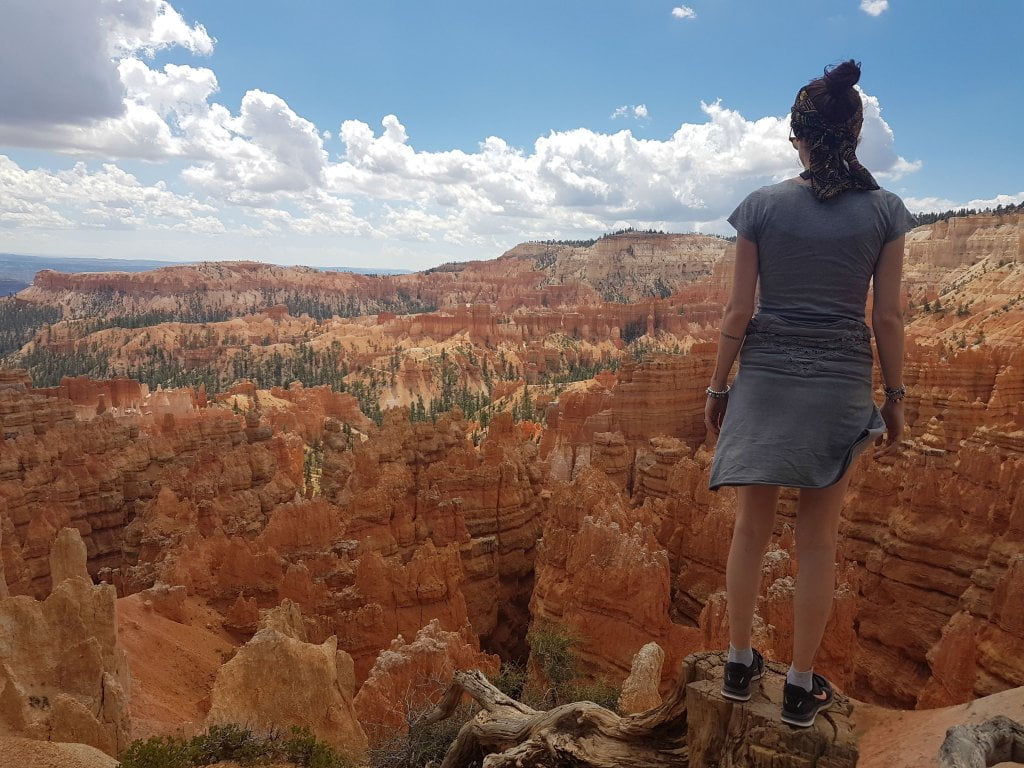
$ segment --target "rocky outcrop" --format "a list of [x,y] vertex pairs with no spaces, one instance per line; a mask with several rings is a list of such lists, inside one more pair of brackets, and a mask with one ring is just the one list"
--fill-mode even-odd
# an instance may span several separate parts
[[934,268],[948,269],[966,264],[973,264],[991,256],[1020,262],[1022,255],[1021,237],[1024,232],[1024,213],[1001,214],[984,214],[965,217],[955,217],[915,229],[907,237],[907,260],[911,265],[926,264]]
[[870,464],[856,481],[846,515],[845,554],[860,566],[860,598],[857,616],[860,651],[857,662],[857,692],[863,697],[905,706],[950,704],[1024,684],[1024,674],[1014,660],[1023,635],[1005,607],[1007,591],[1021,579],[1012,559],[1024,546],[1019,510],[1024,479],[1024,444],[1020,439],[1021,418],[1005,407],[1003,398],[979,382],[1011,381],[1007,374],[1020,364],[986,366],[984,353],[967,353],[972,366],[965,382],[949,381],[943,400],[969,403],[970,420],[950,421],[930,416],[938,388],[924,388],[909,406],[912,438],[898,464]]
[[0,729],[9,734],[45,740],[85,743],[114,756],[127,745],[129,732],[129,680],[125,654],[118,641],[114,589],[108,585],[94,586],[85,574],[84,547],[76,530],[62,530],[54,554],[55,572],[67,575],[42,602],[26,595],[0,599]]
[[728,241],[710,236],[639,233],[625,233],[601,238],[590,245],[526,243],[496,259],[447,265],[421,273],[381,276],[317,270],[306,267],[283,267],[253,262],[219,262],[167,267],[138,273],[120,272],[65,274],[45,269],[36,274],[33,285],[17,294],[22,300],[61,306],[68,315],[77,316],[98,307],[114,316],[148,313],[175,317],[203,311],[213,314],[227,308],[237,315],[260,308],[269,322],[282,322],[305,311],[319,314],[327,306],[342,314],[367,314],[408,312],[425,305],[456,307],[471,302],[494,305],[505,311],[518,306],[575,306],[603,301],[635,302],[662,295],[709,274],[729,247]]
[[66,579],[75,578],[89,580],[90,576],[87,569],[87,552],[85,544],[80,534],[76,529],[65,528],[59,531],[53,543],[50,556],[50,574],[52,583],[57,586]]
[[[73,405],[69,402],[44,396],[32,390],[29,384],[27,374],[17,371],[13,372],[3,371],[4,377],[0,387],[0,436],[7,442],[13,442],[17,436],[42,434],[59,425],[70,425],[74,420],[75,413]],[[6,449],[0,456],[0,476],[10,475],[18,468]]]
[[[596,381],[583,390],[577,390],[563,394],[547,411],[549,430],[542,443],[542,454],[551,462],[553,479],[568,480],[591,464],[596,450],[602,464],[620,479],[625,479],[630,492],[633,470],[628,466],[643,461],[646,467],[658,462],[657,449],[650,451],[652,437],[670,437],[695,446],[704,440],[703,414],[706,397],[695,383],[709,380],[713,364],[714,347],[707,344],[695,344],[688,355],[650,354],[640,364],[629,360],[621,366],[614,384]],[[596,437],[605,433],[620,434],[628,451],[613,448],[610,438]],[[671,464],[673,456],[662,460],[662,464]]]
[[373,740],[379,740],[407,729],[410,722],[434,706],[452,680],[454,671],[461,669],[477,669],[491,676],[498,674],[500,663],[499,657],[480,652],[476,636],[467,628],[460,632],[444,631],[437,620],[433,620],[417,632],[413,642],[406,642],[400,635],[381,653],[353,701],[360,722]]
[[468,426],[457,411],[438,419],[436,424],[410,424],[401,411],[387,417],[381,430],[364,443],[353,446],[340,432],[327,433],[321,486],[326,497],[344,510],[349,538],[361,540],[363,550],[372,550],[387,558],[398,554],[405,560],[414,549],[429,544],[436,548],[453,547],[458,551],[465,580],[462,587],[474,631],[496,646],[522,641],[508,636],[509,625],[525,626],[535,548],[539,526],[541,473],[533,461],[537,448],[515,433],[508,414],[496,415],[478,451],[467,441]]
[[45,596],[50,586],[49,552],[59,529],[74,526],[83,536],[90,574],[100,574],[126,592],[152,585],[152,576],[145,567],[131,571],[127,567],[137,560],[152,561],[171,546],[170,536],[196,530],[209,531],[220,524],[233,532],[264,520],[275,506],[293,499],[302,481],[301,442],[295,455],[296,437],[262,435],[259,429],[246,431],[243,420],[225,409],[190,411],[187,416],[156,421],[136,416],[104,416],[76,422],[71,401],[37,394],[33,389],[5,389],[0,392],[9,424],[19,425],[24,435],[4,441],[0,459],[0,524],[7,583],[12,593]]
[[665,656],[664,652],[657,643],[651,642],[641,648],[633,658],[630,674],[623,683],[622,690],[618,700],[618,711],[623,714],[634,714],[652,709],[662,704],[662,698],[659,692]]
[[240,395],[246,408],[258,405],[262,422],[276,433],[285,432],[298,434],[309,445],[320,442],[324,436],[324,426],[327,419],[346,424],[362,432],[369,431],[373,423],[360,411],[358,400],[349,393],[337,392],[326,386],[304,387],[296,380],[288,388],[275,387],[257,392],[251,384],[236,386],[217,396],[218,401],[230,407],[238,404]]
[[629,674],[634,653],[653,640],[668,651],[668,669],[675,669],[684,654],[700,645],[697,630],[674,624],[670,617],[670,573],[668,553],[658,544],[653,520],[642,507],[631,509],[604,474],[591,468],[582,472],[572,484],[556,489],[551,497],[536,565],[536,583],[530,607],[535,626],[556,625],[579,639],[578,652],[584,674],[621,681]]
[[319,645],[304,642],[293,621],[286,617],[272,615],[263,628],[218,671],[211,696],[211,705],[207,720],[209,724],[244,723],[256,728],[308,727],[316,737],[349,755],[357,755],[366,748],[366,737],[353,709],[355,682],[352,658],[339,648],[334,635]]
[[468,622],[466,603],[461,588],[464,578],[458,551],[453,544],[439,550],[429,541],[416,551],[407,563],[385,560],[378,553],[370,552],[356,563],[354,592],[360,599],[350,610],[339,613],[334,620],[345,630],[346,647],[352,647],[357,660],[357,678],[364,681],[379,650],[390,645],[391,641],[400,635],[412,637],[424,624],[436,618],[443,629],[458,630]]
[[149,389],[146,385],[136,380],[124,377],[102,380],[81,377],[64,377],[56,388],[41,388],[36,391],[43,395],[69,401],[75,405],[90,409],[94,412],[101,407],[105,410],[111,408],[123,411],[140,411],[150,394]]

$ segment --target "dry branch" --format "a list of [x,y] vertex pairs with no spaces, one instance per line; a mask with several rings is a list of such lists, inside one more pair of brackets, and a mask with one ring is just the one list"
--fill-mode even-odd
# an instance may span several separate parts
[[997,716],[977,725],[960,725],[949,729],[939,752],[939,768],[983,768],[1003,762],[1013,762],[1024,763],[1024,726],[1004,716]]
[[545,711],[535,710],[501,693],[478,672],[459,672],[442,701],[424,720],[433,723],[448,716],[467,692],[482,710],[463,727],[439,768],[634,768],[697,768],[704,765],[728,766],[761,765],[796,765],[854,768],[857,756],[848,700],[842,699],[834,712],[821,716],[815,728],[795,730],[780,723],[778,713],[783,675],[782,668],[773,668],[769,678],[749,704],[738,705],[719,696],[722,654],[706,653],[686,657],[674,687],[660,706],[643,713],[622,717],[591,702],[576,702]]
[[694,677],[693,663],[684,661],[676,687],[661,706],[651,711],[623,718],[591,702],[576,702],[545,711],[537,711],[503,694],[478,671],[457,672],[453,683],[435,709],[424,718],[424,722],[435,722],[448,716],[458,704],[463,693],[469,694],[482,710],[464,727],[441,764],[441,768],[466,768],[474,764],[492,768],[552,768],[569,765],[585,768],[677,768],[685,765],[685,687]]

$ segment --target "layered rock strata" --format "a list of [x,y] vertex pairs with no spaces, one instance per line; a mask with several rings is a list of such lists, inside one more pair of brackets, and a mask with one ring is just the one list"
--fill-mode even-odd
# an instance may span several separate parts
[[699,632],[673,623],[669,615],[671,574],[668,555],[656,539],[654,520],[642,509],[630,509],[612,483],[597,469],[584,470],[572,484],[555,489],[551,498],[536,563],[536,583],[530,606],[534,626],[543,631],[548,624],[565,630],[577,640],[582,673],[619,682],[629,674],[633,657],[640,648],[653,641],[666,649],[669,669],[675,669],[685,654],[699,646]]

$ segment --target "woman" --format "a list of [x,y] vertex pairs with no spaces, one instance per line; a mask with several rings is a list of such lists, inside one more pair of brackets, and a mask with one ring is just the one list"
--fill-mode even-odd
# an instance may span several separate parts
[[[863,117],[860,94],[853,88],[860,76],[860,66],[851,59],[801,88],[791,111],[791,140],[806,170],[798,177],[753,191],[728,219],[737,230],[735,280],[723,320],[716,367],[707,391],[706,425],[718,438],[709,487],[737,486],[738,509],[727,567],[727,592],[730,644],[722,695],[734,700],[749,700],[751,683],[763,675],[764,659],[751,645],[751,630],[764,553],[771,536],[780,486],[800,488],[796,528],[798,571],[794,602],[794,648],[784,692],[782,721],[806,728],[833,700],[832,686],[812,669],[832,604],[840,511],[853,460],[874,440],[880,447],[875,457],[897,450],[903,427],[903,330],[900,294],[904,233],[915,224],[899,197],[881,188],[854,155]],[[871,333],[864,321],[868,283],[873,283],[872,321],[886,400],[880,412],[873,402]],[[740,365],[731,389],[726,380],[738,353]]]

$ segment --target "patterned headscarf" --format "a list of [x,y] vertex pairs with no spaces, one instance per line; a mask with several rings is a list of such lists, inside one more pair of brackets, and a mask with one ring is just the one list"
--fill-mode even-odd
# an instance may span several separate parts
[[810,179],[812,192],[821,201],[832,199],[850,189],[871,190],[880,188],[872,175],[857,159],[855,151],[863,120],[863,109],[859,99],[855,113],[843,124],[829,123],[815,106],[806,88],[799,92],[791,111],[791,123],[795,135],[802,139],[808,146],[810,157],[809,167],[802,176]]

